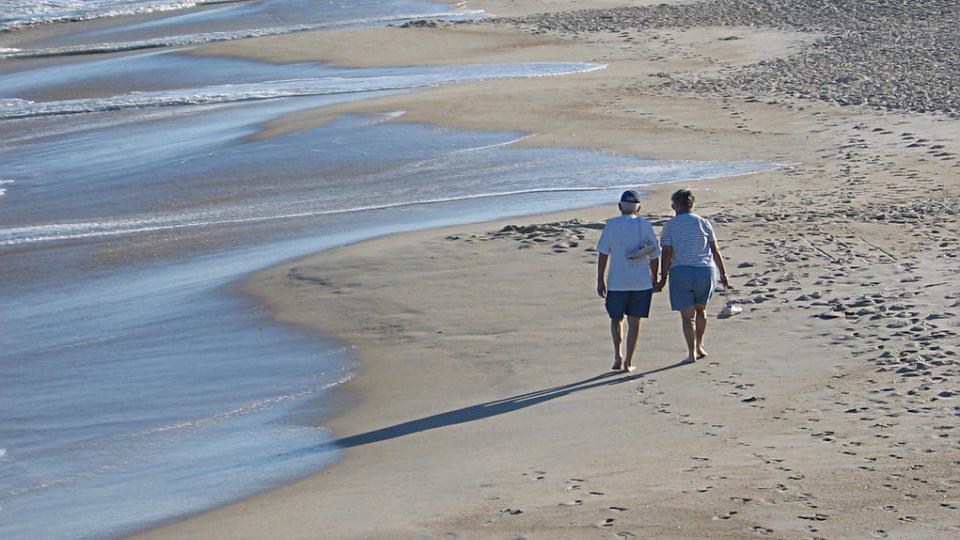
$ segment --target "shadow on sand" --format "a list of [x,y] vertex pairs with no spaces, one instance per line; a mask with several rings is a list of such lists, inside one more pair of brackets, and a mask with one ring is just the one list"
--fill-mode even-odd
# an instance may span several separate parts
[[630,382],[646,376],[686,365],[683,361],[646,371],[627,374],[622,372],[608,372],[589,378],[575,382],[457,409],[334,440],[328,443],[306,448],[276,457],[287,458],[365,445],[438,428],[455,425],[500,415],[566,396],[573,393],[600,387]]

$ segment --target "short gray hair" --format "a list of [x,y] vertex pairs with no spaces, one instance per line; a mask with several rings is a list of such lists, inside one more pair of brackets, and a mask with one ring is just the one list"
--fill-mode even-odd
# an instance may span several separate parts
[[673,193],[671,197],[671,200],[673,204],[681,208],[692,209],[695,201],[695,197],[691,190],[687,189],[680,189]]
[[639,210],[640,206],[640,202],[631,202],[621,201],[619,204],[619,209],[623,212],[633,213]]

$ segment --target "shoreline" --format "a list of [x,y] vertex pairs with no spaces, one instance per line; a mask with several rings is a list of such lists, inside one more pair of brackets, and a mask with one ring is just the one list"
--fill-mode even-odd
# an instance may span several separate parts
[[[950,160],[930,159],[929,140],[954,153],[958,142],[942,118],[836,107],[814,102],[771,103],[629,90],[613,80],[646,77],[660,67],[622,57],[603,36],[594,44],[550,44],[483,31],[466,39],[468,46],[426,61],[451,61],[468,50],[479,60],[576,54],[596,60],[604,49],[627,67],[551,81],[552,97],[543,97],[543,81],[500,81],[445,87],[292,117],[266,125],[263,137],[303,129],[344,113],[408,111],[399,121],[533,133],[521,145],[585,147],[655,157],[709,158],[730,153],[737,159],[769,153],[799,165],[769,173],[696,182],[702,213],[716,224],[747,312],[723,326],[706,364],[677,369],[678,325],[659,296],[642,336],[655,336],[636,376],[604,377],[609,347],[603,315],[591,293],[597,223],[611,214],[609,206],[402,234],[328,251],[258,273],[241,287],[272,309],[275,319],[341,338],[359,348],[361,368],[345,390],[359,397],[357,405],[325,423],[347,447],[338,464],[293,484],[144,533],[142,538],[202,537],[314,537],[318,530],[338,538],[444,536],[607,537],[613,533],[660,538],[773,536],[876,537],[917,534],[948,539],[960,528],[951,510],[960,494],[947,472],[958,455],[956,437],[935,427],[949,419],[949,397],[938,394],[952,379],[956,347],[948,344],[954,298],[930,296],[956,265],[956,223],[937,230],[914,202],[931,188],[955,216],[959,186]],[[379,46],[397,39],[431,43],[430,52],[463,36],[461,30],[388,29],[296,37],[296,48],[341,38],[345,49],[362,40]],[[672,61],[689,70],[684,54],[703,42],[682,32]],[[656,185],[643,209],[662,219],[669,214],[648,200],[664,200],[672,185]],[[924,260],[923,246],[932,242],[951,257]],[[414,54],[401,43],[393,52],[395,62]],[[265,53],[292,62],[283,48]],[[520,225],[521,231],[497,234],[507,224]],[[489,50],[501,42],[509,52]]]
[[[592,149],[653,159],[803,161],[812,158],[809,139],[818,139],[807,114],[761,102],[665,93],[646,83],[637,87],[624,81],[656,81],[665,64],[684,71],[716,70],[710,63],[681,59],[652,62],[638,59],[635,47],[622,48],[617,39],[603,36],[587,43],[554,36],[532,35],[504,28],[476,25],[432,28],[393,28],[300,34],[213,45],[193,50],[186,54],[245,58],[271,63],[321,62],[340,67],[368,67],[535,62],[581,62],[607,65],[605,69],[560,77],[497,80],[435,87],[412,93],[308,111],[269,122],[252,139],[265,139],[314,127],[346,114],[405,113],[391,122],[423,123],[465,130],[519,132],[530,134],[519,147]],[[734,66],[759,59],[748,51],[762,46],[774,56],[785,55],[813,38],[809,36],[767,30],[743,31],[744,38],[731,43],[719,39],[730,30],[715,28],[697,31],[654,31],[658,36],[648,54],[669,54],[682,57],[705,45],[717,58]],[[769,136],[759,137],[759,130],[746,128],[730,112],[732,100],[741,114],[750,114]],[[831,109],[823,106],[823,114],[831,114]],[[820,111],[820,104],[807,105]],[[634,104],[625,108],[625,98]]]

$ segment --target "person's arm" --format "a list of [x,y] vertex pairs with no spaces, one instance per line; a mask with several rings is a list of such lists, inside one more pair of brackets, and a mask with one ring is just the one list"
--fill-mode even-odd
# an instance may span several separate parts
[[660,260],[660,279],[658,283],[657,290],[662,290],[667,281],[672,259],[672,253],[673,249],[671,245],[663,245]]
[[709,244],[713,260],[718,269],[720,276],[720,281],[725,287],[729,287],[729,284],[724,265],[723,259],[721,255],[716,241],[711,241]]
[[597,292],[598,295],[602,298],[606,297],[605,273],[608,259],[608,255],[603,253],[599,253],[598,258]]
[[659,268],[659,258],[661,255],[662,249],[660,245],[660,242],[653,227],[650,223],[645,221],[644,224],[644,232],[646,237],[643,243],[651,243],[654,247],[654,251],[651,253],[649,262],[652,279],[654,286],[654,292],[658,292],[656,286],[658,282]]

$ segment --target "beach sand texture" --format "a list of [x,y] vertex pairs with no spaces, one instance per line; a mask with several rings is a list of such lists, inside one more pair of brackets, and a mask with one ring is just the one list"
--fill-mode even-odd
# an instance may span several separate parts
[[[352,406],[325,424],[345,449],[343,461],[311,478],[141,535],[147,538],[956,538],[960,533],[958,314],[960,310],[960,195],[956,93],[949,59],[907,51],[894,66],[895,51],[865,49],[899,30],[936,49],[957,35],[948,2],[857,2],[875,7],[876,24],[859,23],[865,11],[820,19],[809,14],[832,1],[693,3],[677,12],[685,24],[651,23],[647,12],[577,12],[464,25],[306,34],[219,45],[206,51],[287,62],[315,59],[346,65],[559,60],[607,63],[608,69],[572,77],[468,84],[295,115],[265,126],[262,137],[294,131],[348,112],[408,111],[399,119],[473,129],[519,130],[535,134],[520,144],[588,147],[649,157],[770,160],[786,164],[774,173],[697,182],[698,211],[714,222],[743,313],[729,320],[716,320],[723,301],[714,300],[707,335],[708,358],[686,366],[678,319],[661,293],[642,329],[636,373],[613,375],[606,315],[594,291],[597,238],[616,206],[392,236],[327,252],[258,273],[243,286],[285,322],[333,335],[356,346],[363,367],[343,390]],[[669,193],[677,186],[660,186],[649,193],[641,211],[658,226],[669,217]],[[776,25],[747,15],[749,6],[787,6],[797,25]],[[737,8],[738,26],[704,27],[697,8],[716,15],[717,5]],[[515,16],[539,12],[542,2],[497,2]],[[871,62],[828,63],[830,53],[872,56]],[[884,91],[903,99],[863,106]]]

